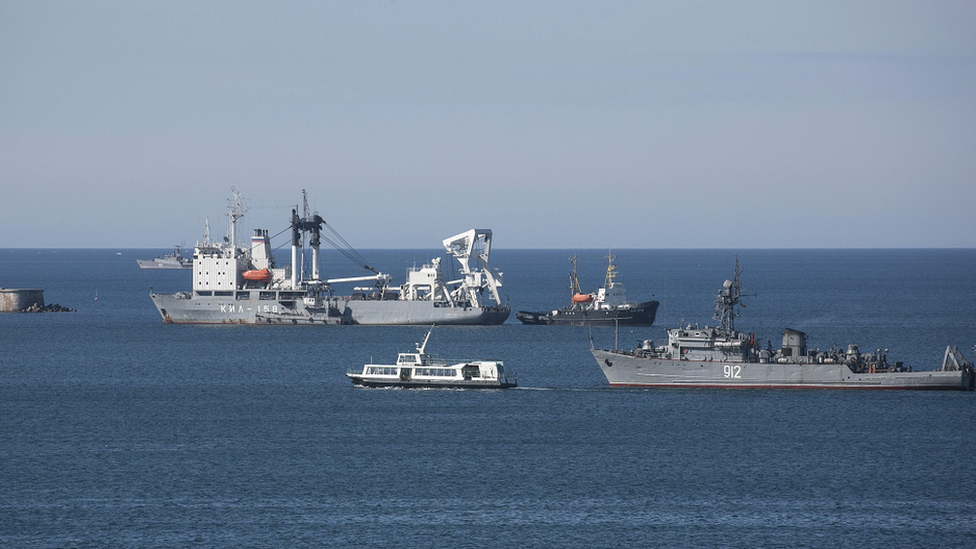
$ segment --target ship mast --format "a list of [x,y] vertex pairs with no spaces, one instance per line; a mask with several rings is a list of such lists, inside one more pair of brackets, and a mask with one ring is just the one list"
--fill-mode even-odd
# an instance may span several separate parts
[[236,250],[236,221],[245,215],[245,208],[242,196],[233,186],[232,189],[232,199],[230,199],[230,208],[227,215],[230,219],[229,241],[233,250]]
[[571,297],[575,296],[582,293],[578,282],[577,273],[577,266],[578,258],[574,252],[574,256],[569,259],[573,266],[573,271],[569,274],[570,278],[571,286],[570,285],[571,293]]
[[608,259],[608,266],[604,288],[608,290],[613,286],[613,280],[616,276],[616,267],[613,263],[615,257],[608,249],[608,256],[605,257]]
[[735,305],[740,303],[741,293],[741,283],[739,279],[741,272],[736,254],[735,258],[734,275],[733,280],[726,280],[715,301],[716,312],[713,319],[720,321],[720,327],[725,333],[730,334],[734,332],[734,318],[740,315],[735,310]]

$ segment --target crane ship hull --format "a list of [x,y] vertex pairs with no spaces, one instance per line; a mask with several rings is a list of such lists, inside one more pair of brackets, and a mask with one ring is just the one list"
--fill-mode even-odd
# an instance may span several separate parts
[[429,302],[404,302],[397,300],[357,300],[341,296],[310,299],[312,303],[306,304],[307,294],[301,293],[295,296],[283,295],[267,298],[261,296],[261,292],[241,291],[232,296],[202,297],[188,293],[176,294],[153,294],[152,299],[165,323],[184,324],[281,324],[386,325],[500,325],[509,317],[510,309],[503,307],[454,308],[437,306]]

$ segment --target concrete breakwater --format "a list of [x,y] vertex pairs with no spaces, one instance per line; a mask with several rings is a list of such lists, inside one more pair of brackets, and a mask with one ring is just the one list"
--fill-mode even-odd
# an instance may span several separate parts
[[0,313],[9,312],[13,313],[22,312],[73,312],[76,310],[56,304],[44,305],[43,289],[18,289],[0,288]]
[[0,312],[21,312],[32,307],[43,308],[44,304],[43,289],[18,289],[0,288]]
[[57,304],[44,305],[43,289],[16,289],[0,288],[0,313],[7,312],[73,312],[76,310]]

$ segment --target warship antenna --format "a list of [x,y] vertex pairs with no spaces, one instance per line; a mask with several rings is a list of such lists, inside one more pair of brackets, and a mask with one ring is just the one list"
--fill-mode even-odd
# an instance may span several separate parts
[[720,321],[720,326],[726,333],[731,334],[734,330],[734,320],[739,314],[735,309],[735,305],[740,304],[741,300],[741,284],[740,279],[741,271],[736,253],[734,267],[734,276],[732,280],[726,280],[715,301],[716,312],[713,319]]

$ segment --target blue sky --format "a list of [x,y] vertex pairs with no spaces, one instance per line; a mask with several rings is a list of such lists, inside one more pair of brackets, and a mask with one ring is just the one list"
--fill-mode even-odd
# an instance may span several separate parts
[[207,215],[215,234],[224,234],[226,203],[233,185],[251,206],[241,227],[280,231],[305,188],[316,210],[356,248],[435,248],[442,239],[472,227],[493,228],[498,248],[975,247],[976,230],[976,2],[436,2],[401,0],[342,2],[18,2],[0,2],[0,247],[163,247],[200,238]]

